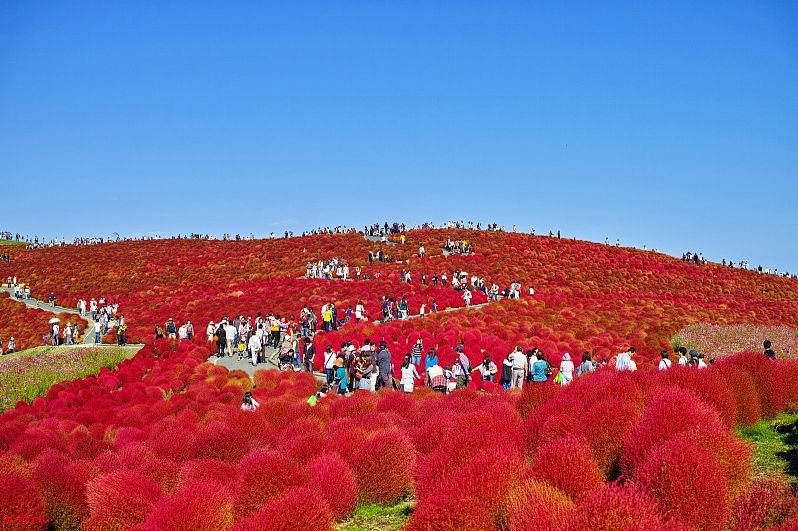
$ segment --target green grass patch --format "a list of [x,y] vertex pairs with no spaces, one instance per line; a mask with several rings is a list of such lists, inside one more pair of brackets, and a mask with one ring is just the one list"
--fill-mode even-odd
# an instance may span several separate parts
[[397,531],[403,528],[412,511],[415,506],[415,500],[407,500],[391,506],[372,505],[360,505],[353,516],[335,525],[336,531]]
[[98,374],[102,367],[114,368],[123,361],[134,356],[139,347],[65,347],[39,347],[4,356],[0,360],[0,412],[13,408],[19,400],[29,403],[41,396],[45,395],[51,386],[61,382]]
[[26,242],[17,241],[13,240],[8,240],[0,239],[0,246],[22,246],[26,245]]
[[773,419],[761,421],[751,426],[738,428],[737,433],[743,439],[752,443],[754,447],[753,464],[753,475],[759,477],[776,477],[788,480],[795,480],[787,474],[788,460],[782,455],[796,449],[788,443],[788,434],[779,433],[778,429],[798,422],[798,413],[782,413]]

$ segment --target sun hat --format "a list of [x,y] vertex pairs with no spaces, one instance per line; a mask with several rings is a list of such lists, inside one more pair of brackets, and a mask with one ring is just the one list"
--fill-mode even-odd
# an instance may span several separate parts
[[337,367],[343,367],[344,365],[343,359],[339,358],[336,358],[334,365]]
[[564,362],[565,361],[570,361],[571,358],[569,353],[565,352],[567,353],[564,353],[562,358]]

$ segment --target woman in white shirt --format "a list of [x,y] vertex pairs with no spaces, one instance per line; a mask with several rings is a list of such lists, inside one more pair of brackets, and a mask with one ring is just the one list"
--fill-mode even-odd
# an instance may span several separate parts
[[570,354],[566,352],[563,356],[559,369],[561,374],[561,385],[564,386],[569,385],[573,379],[573,375],[575,368],[574,364],[571,360]]
[[420,378],[415,366],[411,362],[411,356],[406,356],[401,368],[401,380],[402,390],[406,393],[412,393],[414,389],[414,384],[415,380]]
[[668,357],[668,352],[663,350],[661,353],[661,360],[659,363],[658,369],[662,372],[671,368],[672,364],[671,360]]

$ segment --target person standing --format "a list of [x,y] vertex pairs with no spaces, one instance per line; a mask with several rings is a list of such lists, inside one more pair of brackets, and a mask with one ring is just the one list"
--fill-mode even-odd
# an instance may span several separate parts
[[570,354],[566,352],[563,356],[560,366],[561,382],[560,382],[563,387],[569,385],[573,379],[573,375],[575,368],[574,364],[571,359]]
[[632,371],[636,370],[636,364],[632,360],[632,356],[636,351],[634,347],[630,347],[627,351],[621,353],[616,356],[615,369],[617,371]]
[[465,288],[463,295],[463,299],[465,303],[466,307],[470,307],[472,296],[471,291],[467,288]]
[[415,380],[421,380],[415,365],[411,361],[411,356],[406,356],[401,369],[401,384],[403,392],[408,393],[412,393],[414,389],[414,384]]
[[261,340],[256,334],[252,334],[248,341],[248,345],[250,353],[251,362],[253,366],[256,366],[258,362],[258,358],[262,347]]
[[495,364],[489,357],[490,356],[485,356],[482,363],[470,371],[472,372],[476,371],[480,372],[483,383],[488,381],[493,382],[495,375],[498,371],[498,370]]
[[101,341],[102,326],[99,322],[95,322],[94,329],[95,339],[94,343],[98,345]]
[[412,356],[412,361],[414,365],[420,365],[423,349],[423,343],[422,338],[419,337],[416,341],[413,347],[411,352]]
[[327,385],[332,384],[334,377],[334,373],[336,356],[332,349],[332,345],[327,345],[324,355],[324,366],[327,379]]
[[385,387],[389,389],[393,388],[391,364],[391,355],[387,347],[387,343],[383,340],[379,346],[379,351],[377,355],[377,364],[379,371],[379,379],[382,387]]
[[547,361],[545,361],[543,353],[539,350],[536,354],[536,360],[532,366],[532,381],[535,383],[545,383],[548,377],[550,369]]
[[659,363],[658,369],[661,371],[665,371],[671,368],[672,364],[671,360],[669,359],[667,351],[663,350],[661,353],[661,359]]
[[521,347],[517,346],[515,350],[510,357],[512,364],[512,378],[511,387],[514,388],[522,389],[528,368],[527,359],[526,355],[522,351]]
[[227,341],[226,330],[224,325],[224,321],[222,321],[216,331],[217,345],[217,356],[220,358],[224,357]]
[[316,349],[308,336],[303,339],[303,366],[306,371],[312,373],[313,371],[313,364],[315,357]]

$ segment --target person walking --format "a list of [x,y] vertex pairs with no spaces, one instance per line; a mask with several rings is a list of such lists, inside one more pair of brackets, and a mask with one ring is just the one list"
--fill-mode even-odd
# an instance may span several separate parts
[[94,343],[98,345],[101,341],[102,326],[99,322],[95,322],[94,329],[95,338]]
[[313,373],[313,363],[315,358],[316,350],[315,346],[309,337],[304,337],[302,341],[303,343],[303,367],[306,372]]
[[661,353],[661,359],[657,368],[661,371],[665,371],[671,368],[672,363],[668,356],[668,352],[664,350]]
[[335,351],[334,353],[331,345],[327,345],[324,355],[324,366],[328,385],[331,385],[334,379],[335,362],[336,358]]
[[511,358],[512,353],[508,353],[506,357],[502,363],[502,370],[500,380],[502,386],[505,391],[509,391],[510,390],[513,378],[513,366]]
[[259,356],[262,348],[261,340],[256,334],[252,334],[248,341],[248,345],[250,353],[251,361],[252,365],[255,366],[257,365]]
[[569,385],[573,379],[573,375],[575,368],[574,364],[571,359],[570,354],[566,352],[563,355],[561,363],[559,368],[560,372],[560,383],[562,387]]
[[520,346],[517,346],[510,356],[512,364],[512,376],[511,387],[514,388],[522,389],[528,369],[527,357],[523,352]]
[[379,351],[377,355],[377,364],[379,372],[379,386],[391,389],[393,388],[392,374],[391,359],[391,355],[386,342],[382,341],[379,346]]

